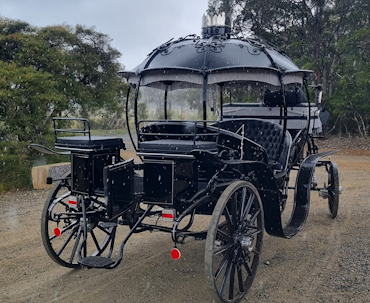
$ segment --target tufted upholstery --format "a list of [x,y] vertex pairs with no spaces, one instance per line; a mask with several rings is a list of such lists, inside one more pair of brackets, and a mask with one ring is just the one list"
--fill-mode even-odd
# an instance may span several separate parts
[[[248,138],[263,147],[267,153],[270,165],[275,169],[281,170],[285,168],[288,156],[289,156],[289,150],[292,140],[290,134],[286,131],[282,150],[280,146],[283,134],[283,127],[275,123],[261,119],[236,119],[232,120],[220,121],[219,127],[234,132],[238,131],[243,124],[244,126],[244,137]],[[241,134],[240,130],[238,134]],[[278,165],[276,165],[276,159]]]

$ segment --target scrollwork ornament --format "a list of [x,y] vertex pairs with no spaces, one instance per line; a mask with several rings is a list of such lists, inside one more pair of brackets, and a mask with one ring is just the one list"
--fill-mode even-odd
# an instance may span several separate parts
[[147,55],[150,56],[155,52],[159,52],[163,55],[167,55],[171,53],[174,48],[178,48],[183,47],[183,45],[176,47],[171,47],[178,43],[187,40],[193,40],[194,43],[200,40],[200,37],[195,34],[191,34],[184,37],[181,37],[176,40],[173,38],[156,48],[149,54]]
[[213,36],[207,41],[202,41],[201,43],[200,39],[195,45],[196,50],[198,53],[202,53],[206,51],[208,47],[212,52],[218,53],[222,52],[222,48],[225,47],[225,43],[224,42],[225,38],[222,36],[217,36],[219,37]]

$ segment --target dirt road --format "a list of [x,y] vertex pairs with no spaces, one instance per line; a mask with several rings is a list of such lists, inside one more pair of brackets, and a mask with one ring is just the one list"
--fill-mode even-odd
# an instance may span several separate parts
[[[40,218],[47,191],[20,191],[5,194],[0,197],[0,302],[160,302],[214,302],[207,288],[204,271],[204,241],[188,240],[186,245],[180,247],[182,258],[176,262],[170,258],[170,250],[174,246],[169,235],[160,233],[145,233],[134,236],[129,242],[125,251],[123,263],[113,270],[86,269],[74,270],[60,267],[50,259],[43,248],[40,233]],[[352,152],[347,150],[332,156],[332,160],[338,164],[340,175],[340,184],[343,188],[338,215],[335,220],[330,219],[326,200],[319,197],[317,193],[312,193],[310,213],[305,228],[292,239],[287,240],[271,237],[265,233],[262,257],[256,279],[244,302],[370,302],[370,152]]]

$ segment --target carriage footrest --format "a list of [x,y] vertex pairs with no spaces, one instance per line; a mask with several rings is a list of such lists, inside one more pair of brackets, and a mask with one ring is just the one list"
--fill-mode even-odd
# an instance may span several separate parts
[[110,265],[114,263],[114,262],[112,259],[99,256],[91,256],[84,258],[78,262],[83,266],[85,266],[89,268],[105,268]]

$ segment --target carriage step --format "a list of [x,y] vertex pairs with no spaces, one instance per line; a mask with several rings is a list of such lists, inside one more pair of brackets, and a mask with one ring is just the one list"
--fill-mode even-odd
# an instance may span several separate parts
[[84,258],[78,262],[83,266],[85,266],[89,268],[105,268],[114,263],[114,262],[112,259],[99,256],[91,256]]

